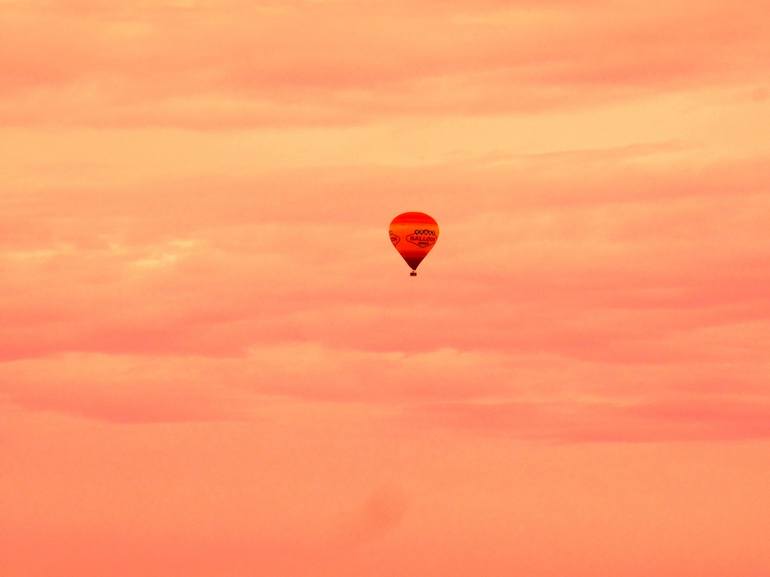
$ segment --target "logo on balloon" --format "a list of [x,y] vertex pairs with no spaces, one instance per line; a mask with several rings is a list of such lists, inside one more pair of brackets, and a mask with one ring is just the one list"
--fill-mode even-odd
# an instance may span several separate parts
[[390,233],[390,239],[392,243],[395,247],[396,244],[397,246],[400,241],[400,237],[392,232],[391,230]]
[[416,229],[413,234],[407,235],[406,240],[411,243],[421,248],[426,248],[432,246],[436,241],[436,235],[435,231],[427,229]]

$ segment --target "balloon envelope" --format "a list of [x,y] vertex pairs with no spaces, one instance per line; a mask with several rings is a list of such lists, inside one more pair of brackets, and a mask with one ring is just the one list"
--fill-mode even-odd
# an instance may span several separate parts
[[419,212],[408,212],[396,216],[390,224],[390,238],[393,245],[410,267],[414,271],[434,246],[439,236],[439,228],[437,222],[429,215]]

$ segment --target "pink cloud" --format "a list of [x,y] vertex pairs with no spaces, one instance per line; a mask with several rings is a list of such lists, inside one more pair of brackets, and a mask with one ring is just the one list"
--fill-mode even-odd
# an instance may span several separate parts
[[[649,93],[660,88],[681,89],[754,81],[770,51],[760,24],[767,2],[749,3],[739,12],[711,5],[691,4],[662,11],[633,9],[607,2],[577,5],[569,2],[538,6],[501,3],[452,5],[432,2],[427,4],[371,5],[364,10],[350,4],[259,5],[236,3],[219,11],[205,4],[186,8],[143,6],[132,12],[96,4],[10,10],[5,36],[11,48],[0,54],[0,64],[8,73],[5,102],[0,102],[0,119],[6,124],[121,126],[180,126],[207,129],[261,126],[321,125],[359,123],[398,115],[522,113],[599,105]],[[302,29],[303,43],[290,41]],[[729,16],[731,27],[720,25]]]
[[[682,146],[666,144],[470,160],[440,167],[321,169],[275,172],[248,180],[207,178],[191,183],[159,182],[138,190],[38,189],[3,214],[2,289],[7,296],[0,306],[0,357],[10,362],[0,376],[0,389],[13,402],[32,410],[52,410],[110,421],[139,422],[241,418],[236,404],[257,407],[262,396],[278,395],[312,400],[410,406],[447,398],[468,403],[500,398],[537,412],[541,402],[564,404],[579,390],[614,403],[638,403],[639,395],[686,392],[696,401],[714,394],[764,395],[769,310],[765,302],[770,245],[763,240],[768,223],[764,157],[716,163],[699,172],[684,165],[644,166],[648,158],[677,158]],[[414,188],[427,190],[421,201],[431,207],[446,231],[415,286],[387,242],[384,226],[398,204],[408,203]],[[81,358],[84,367],[123,357],[118,366],[137,364],[137,382],[114,388],[109,373],[62,381],[62,354]],[[190,386],[193,393],[181,402],[162,384],[176,378],[174,392]],[[552,435],[572,431],[570,423],[555,420]],[[689,438],[685,426],[665,429],[667,436]],[[701,439],[723,430],[715,425],[698,431]],[[545,386],[545,400],[530,397]],[[462,193],[470,186],[478,192],[471,199]],[[23,382],[15,375],[22,367],[28,374]],[[586,404],[586,418],[596,412]]]
[[[538,174],[543,158],[532,159],[523,181],[512,168],[456,169],[353,170],[346,176],[327,170],[265,176],[250,183],[210,180],[195,184],[187,197],[180,183],[150,186],[147,192],[114,192],[105,205],[99,192],[40,191],[4,217],[3,289],[9,296],[0,307],[4,321],[0,334],[5,359],[67,351],[130,353],[239,355],[259,343],[309,341],[331,346],[396,351],[427,351],[445,348],[543,352],[611,362],[722,358],[718,333],[731,334],[730,326],[757,321],[759,334],[769,311],[763,298],[770,247],[762,240],[767,206],[758,159],[712,167],[693,180],[663,170],[658,174],[617,169],[590,181],[593,160],[582,155],[553,160],[561,173],[587,176],[570,191]],[[424,202],[437,207],[439,220],[451,230],[426,264],[424,283],[453,282],[452,292],[431,284],[429,301],[403,301],[401,287],[383,279],[403,268],[376,223],[389,220],[394,202],[407,202],[414,183],[434,192]],[[384,194],[367,206],[355,192],[364,189]],[[471,201],[459,193],[472,183],[480,190]],[[67,203],[78,203],[78,214],[62,219]],[[696,332],[714,327],[710,345]],[[274,194],[256,195],[255,190],[281,190],[281,202]],[[527,191],[522,197],[502,193],[507,188]],[[740,202],[724,193],[743,189]],[[620,193],[614,180],[627,173]],[[381,181],[389,173],[390,195]],[[228,195],[225,203],[207,190]],[[403,331],[415,318],[423,321]],[[24,222],[34,222],[31,235]],[[312,177],[314,187],[302,183]]]
[[681,398],[672,401],[605,403],[577,402],[541,403],[463,403],[426,406],[416,409],[414,417],[423,419],[430,423],[455,428],[464,428],[481,435],[497,435],[515,439],[535,439],[566,443],[595,442],[625,443],[629,442],[712,441],[766,439],[770,436],[770,407],[764,395],[757,400],[738,400],[729,397]]

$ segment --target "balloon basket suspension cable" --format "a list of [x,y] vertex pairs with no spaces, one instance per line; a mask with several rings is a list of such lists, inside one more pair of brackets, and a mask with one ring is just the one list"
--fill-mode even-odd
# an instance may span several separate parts
[[415,272],[414,270],[410,272],[410,276],[415,277],[413,276],[417,276],[416,270]]

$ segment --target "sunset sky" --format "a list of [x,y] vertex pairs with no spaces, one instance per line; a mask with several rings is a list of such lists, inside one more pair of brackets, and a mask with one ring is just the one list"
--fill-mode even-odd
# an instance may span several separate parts
[[[770,570],[770,0],[656,2],[588,0],[168,0],[0,0],[0,576],[19,577],[768,577]],[[439,221],[441,237],[414,277],[390,243],[387,224],[403,211],[424,211]]]

